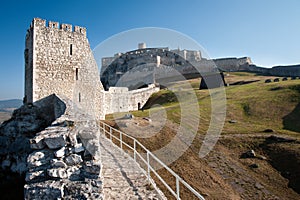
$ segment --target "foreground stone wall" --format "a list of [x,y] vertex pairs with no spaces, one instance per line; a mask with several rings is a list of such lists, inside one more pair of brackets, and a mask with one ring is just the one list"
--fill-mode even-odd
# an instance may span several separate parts
[[0,125],[0,159],[1,173],[17,173],[21,175],[25,175],[24,198],[28,199],[101,199],[102,183],[100,178],[101,164],[99,138],[99,126],[95,120],[89,114],[77,107],[71,100],[64,97],[58,97],[54,94],[30,104],[26,104],[14,111],[12,118]]
[[86,29],[83,27],[75,26],[74,31],[71,24],[61,24],[61,26],[56,22],[49,21],[48,26],[46,26],[46,21],[36,17],[32,22],[26,37],[25,62],[25,99],[27,103],[30,103],[52,94],[63,95],[72,100],[89,113],[93,115],[97,118],[104,119],[102,95],[101,91],[103,88],[99,78],[98,68],[86,37]]
[[106,114],[108,114],[120,112],[126,112],[141,109],[145,104],[149,98],[152,94],[159,91],[159,87],[156,87],[153,83],[146,88],[139,89],[130,91],[128,91],[128,88],[124,87],[110,87],[109,90],[104,92],[105,109],[104,109]]

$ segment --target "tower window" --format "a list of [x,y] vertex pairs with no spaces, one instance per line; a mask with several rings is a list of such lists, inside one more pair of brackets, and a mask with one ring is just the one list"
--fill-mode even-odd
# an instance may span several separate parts
[[72,55],[72,44],[70,44],[70,55]]
[[79,93],[78,97],[78,101],[81,102],[81,94]]
[[76,68],[76,80],[78,80],[78,68]]

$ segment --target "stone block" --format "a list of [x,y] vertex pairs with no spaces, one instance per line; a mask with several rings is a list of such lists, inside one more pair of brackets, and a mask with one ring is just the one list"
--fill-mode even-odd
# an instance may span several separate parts
[[82,162],[83,162],[83,161],[80,155],[74,154],[73,154],[69,155],[69,156],[65,158],[65,161],[67,165],[76,165]]
[[49,169],[48,168],[47,173],[50,177],[57,178],[65,179],[68,178],[68,173],[67,175],[66,169],[62,168],[51,168],[53,169]]
[[45,138],[44,141],[45,143],[49,149],[57,149],[65,146],[66,144],[65,138],[62,136],[57,136],[59,137]]
[[62,148],[54,152],[55,157],[60,158],[64,156],[65,154],[65,150],[66,152],[65,147],[62,147]]
[[63,161],[55,159],[52,159],[51,162],[52,167],[59,168],[66,168],[67,166]]

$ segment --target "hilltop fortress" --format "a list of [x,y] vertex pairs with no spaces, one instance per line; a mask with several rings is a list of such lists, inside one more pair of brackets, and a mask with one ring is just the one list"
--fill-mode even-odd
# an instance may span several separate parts
[[[249,57],[237,58],[230,58],[209,60],[202,57],[200,51],[186,50],[163,48],[147,48],[145,43],[139,44],[138,49],[124,53],[118,53],[111,57],[102,58],[101,81],[97,65],[88,41],[86,28],[73,25],[49,21],[47,25],[45,20],[38,18],[34,18],[26,34],[25,53],[25,92],[24,103],[31,103],[53,94],[72,100],[75,104],[97,119],[104,119],[106,114],[118,112],[126,112],[141,109],[153,93],[159,91],[159,83],[161,86],[171,81],[180,80],[173,77],[180,76],[186,78],[204,77],[213,74],[219,74],[218,70],[225,71],[250,71],[279,76],[300,76],[300,66],[276,67],[270,69],[259,67],[253,64]],[[222,85],[217,82],[216,86]]]

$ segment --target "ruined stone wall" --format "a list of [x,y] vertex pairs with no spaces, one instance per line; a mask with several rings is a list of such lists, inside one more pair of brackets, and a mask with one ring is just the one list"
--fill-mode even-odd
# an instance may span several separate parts
[[300,77],[300,65],[292,65],[290,66],[277,66],[270,69],[269,68],[269,73],[272,75],[276,76],[280,76],[295,77]]
[[124,87],[110,87],[109,90],[104,92],[105,109],[104,109],[106,114],[108,114],[120,112],[126,112],[141,109],[145,104],[149,98],[152,94],[159,91],[159,87],[157,87],[153,84],[145,88],[129,91],[128,92],[128,88]]
[[54,93],[58,95],[62,95],[72,100],[76,103],[88,113],[97,118],[104,119],[104,113],[101,107],[103,98],[101,92],[103,88],[99,78],[98,68],[86,37],[86,29],[78,26],[73,27],[69,24],[61,24],[61,26],[56,22],[49,21],[47,27],[44,19],[34,18],[26,36],[25,63],[26,68],[25,73],[25,93],[27,102],[33,102]]
[[252,62],[250,58],[248,57],[244,57],[240,58],[229,58],[215,59],[213,60],[218,68],[219,68],[226,71],[239,71],[241,67],[248,66],[252,64]]

